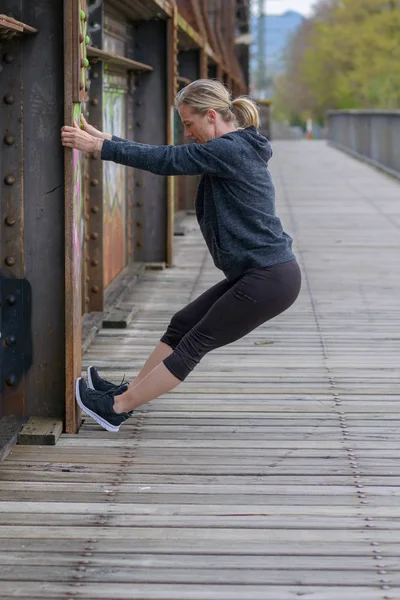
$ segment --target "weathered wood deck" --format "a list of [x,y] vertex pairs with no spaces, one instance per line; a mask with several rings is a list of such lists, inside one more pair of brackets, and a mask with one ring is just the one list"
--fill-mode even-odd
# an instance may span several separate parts
[[[209,355],[186,382],[175,391],[145,406],[116,434],[108,434],[88,419],[77,436],[62,436],[55,447],[16,447],[0,469],[0,598],[58,598],[171,600],[287,600],[300,597],[315,600],[380,600],[400,597],[400,412],[399,359],[400,287],[399,269],[400,183],[318,142],[276,142],[271,167],[276,182],[278,211],[286,229],[295,236],[295,248],[305,276],[301,296],[288,312],[239,341]],[[132,378],[158,340],[173,312],[220,278],[204,248],[193,217],[186,218],[186,235],[177,239],[176,269],[148,272],[131,297],[141,310],[129,331],[103,330],[84,357],[84,366],[95,363],[110,379]]]

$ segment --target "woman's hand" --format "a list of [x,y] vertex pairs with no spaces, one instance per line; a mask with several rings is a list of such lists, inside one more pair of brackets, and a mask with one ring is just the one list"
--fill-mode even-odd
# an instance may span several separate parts
[[80,129],[75,121],[73,127],[68,126],[64,126],[61,131],[61,135],[62,145],[68,147],[86,152],[101,152],[104,140],[96,137]]
[[102,132],[89,124],[85,119],[83,115],[81,115],[81,118],[82,128],[85,132],[94,137],[101,139],[112,139],[112,135],[107,133]]

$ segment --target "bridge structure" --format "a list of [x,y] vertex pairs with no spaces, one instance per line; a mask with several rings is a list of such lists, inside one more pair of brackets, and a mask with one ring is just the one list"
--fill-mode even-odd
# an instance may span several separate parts
[[[302,270],[303,284],[299,299],[288,311],[237,342],[207,355],[187,380],[172,392],[141,407],[116,435],[105,432],[87,418],[76,434],[62,434],[54,446],[16,445],[0,466],[0,598],[57,598],[177,600],[285,600],[301,597],[314,600],[382,600],[400,598],[400,525],[399,307],[400,181],[324,141],[275,140],[270,167],[276,187],[278,216],[294,239],[294,249]],[[186,211],[180,221],[173,268],[145,270],[125,301],[136,308],[136,317],[126,329],[100,329],[83,354],[82,369],[94,363],[102,375],[114,381],[133,378],[167,326],[170,315],[220,278],[204,246],[194,216]]]

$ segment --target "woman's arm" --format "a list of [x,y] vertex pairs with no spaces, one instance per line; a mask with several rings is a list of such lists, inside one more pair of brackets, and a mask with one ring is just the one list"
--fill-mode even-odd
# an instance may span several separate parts
[[161,175],[196,175],[208,173],[227,178],[234,177],[240,166],[236,143],[233,138],[226,136],[210,140],[203,144],[187,144],[175,146],[169,145],[157,146],[127,141],[116,141],[92,136],[82,129],[75,123],[73,127],[63,126],[61,135],[63,145],[72,148],[87,152],[101,152],[102,159],[149,171]]
[[149,171],[153,173],[166,176],[171,175],[195,175],[207,173],[213,173],[223,177],[231,177],[235,174],[237,166],[237,151],[236,144],[230,138],[217,138],[202,144],[187,144],[175,146],[170,145],[156,146],[126,141],[105,140],[102,145],[101,158],[125,165]]

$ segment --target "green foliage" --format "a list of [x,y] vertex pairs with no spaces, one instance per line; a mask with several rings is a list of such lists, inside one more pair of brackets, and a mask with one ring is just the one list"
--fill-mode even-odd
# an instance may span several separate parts
[[291,41],[286,54],[286,73],[275,81],[276,92],[274,102],[277,117],[292,120],[296,118],[303,120],[310,116],[322,123],[327,109],[371,108],[378,109],[400,109],[400,2],[396,0],[320,0],[316,6],[314,16],[303,24]]

